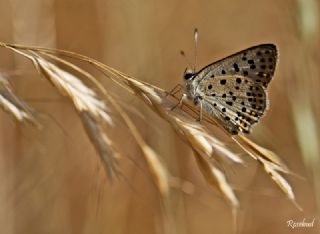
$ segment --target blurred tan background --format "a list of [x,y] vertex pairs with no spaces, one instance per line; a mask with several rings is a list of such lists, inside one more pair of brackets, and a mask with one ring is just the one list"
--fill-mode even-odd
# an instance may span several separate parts
[[[189,58],[193,59],[193,28],[199,28],[198,68],[237,51],[261,43],[276,43],[280,50],[280,61],[276,75],[269,88],[270,108],[266,116],[254,129],[251,138],[259,144],[276,152],[293,171],[305,178],[286,177],[293,186],[298,202],[305,210],[301,213],[285,197],[257,164],[248,158],[246,167],[226,168],[227,173],[234,185],[241,203],[239,218],[239,233],[320,233],[320,165],[319,132],[320,128],[319,27],[318,11],[320,2],[316,0],[284,0],[194,1],[116,0],[32,0],[26,1],[10,0],[0,0],[0,41],[65,49],[87,55],[139,79],[169,90],[181,81],[186,62],[178,53],[183,48]],[[173,188],[170,197],[170,224],[165,221],[168,217],[164,215],[161,200],[138,148],[120,120],[112,134],[126,155],[119,162],[122,174],[111,183],[106,180],[99,158],[92,147],[72,106],[47,82],[39,77],[29,62],[4,49],[0,49],[0,72],[9,78],[18,94],[39,112],[43,129],[39,131],[27,125],[18,125],[5,112],[0,111],[0,233],[11,234],[78,233],[104,233],[117,234],[172,233],[191,234],[232,233],[233,225],[231,210],[222,198],[209,188],[196,165],[190,149],[175,135],[168,124],[146,108],[134,97],[109,82],[104,82],[108,89],[117,94],[123,105],[144,114],[144,118],[132,112],[131,116],[147,141],[160,155],[171,174],[182,181],[183,187]],[[316,220],[313,228],[299,228],[292,230],[287,225],[288,220],[302,221],[305,217],[306,221]]]

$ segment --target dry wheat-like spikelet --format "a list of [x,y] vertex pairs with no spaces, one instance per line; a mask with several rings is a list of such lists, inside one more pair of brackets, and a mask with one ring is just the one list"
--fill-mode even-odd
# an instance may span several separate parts
[[196,151],[194,151],[194,154],[199,167],[204,176],[207,180],[210,185],[215,188],[219,190],[225,197],[232,206],[234,209],[239,207],[239,202],[234,192],[230,186],[225,175],[223,171],[219,169],[219,165],[215,165],[215,163],[209,162],[199,153]]
[[72,74],[60,68],[56,65],[41,57],[38,53],[34,52],[28,54],[24,52],[15,50],[19,53],[30,59],[40,74],[44,75],[60,92],[61,94],[66,95],[72,100],[75,107],[79,112],[87,112],[96,118],[104,121],[110,125],[112,125],[112,119],[109,113],[109,111],[104,101],[100,100],[95,92],[87,86],[78,78]]
[[[10,48],[14,51],[31,60],[38,72],[48,79],[59,92],[63,95],[69,97],[72,101],[81,118],[80,118],[89,137],[95,148],[99,154],[110,179],[116,165],[115,161],[119,158],[119,153],[113,145],[112,142],[106,133],[102,126],[105,125],[112,127],[113,125],[112,119],[109,111],[104,101],[98,98],[97,94],[74,75],[60,68],[56,65],[50,62],[35,51],[21,50]],[[74,71],[76,67],[72,67]],[[81,71],[80,67],[77,71]]]
[[64,70],[49,61],[49,59],[59,62],[86,78],[90,81],[100,90],[104,97],[115,110],[123,119],[142,151],[158,189],[164,197],[168,195],[169,191],[169,174],[156,153],[147,145],[137,129],[128,116],[122,109],[118,103],[111,97],[100,83],[90,74],[79,67],[54,55],[56,53],[46,53],[46,50],[28,48],[22,48],[14,46],[6,45],[4,46],[30,59],[39,73],[43,75],[64,95],[70,98],[78,112],[86,132],[97,151],[106,169],[107,173],[110,178],[114,171],[117,172],[116,165],[116,160],[121,156],[116,146],[105,130],[104,125],[113,126],[112,116],[104,101],[91,89],[87,86],[77,77],[71,73]]
[[[143,153],[145,159],[159,191],[163,197],[167,196],[169,192],[169,185],[170,175],[161,161],[159,156],[153,149],[148,146],[131,120],[124,110],[120,106],[115,99],[111,97],[105,89],[95,78],[85,71],[78,67],[72,64],[65,60],[63,60],[54,55],[47,53],[42,53],[46,56],[57,61],[62,63],[84,75],[87,78],[96,85],[115,110],[122,118],[131,132]],[[92,134],[92,136],[89,136],[95,146],[101,146],[101,144],[97,144],[97,140],[101,142],[101,137],[99,136],[104,136],[102,139],[105,139],[106,134],[102,131],[98,134]],[[106,151],[106,147],[101,147],[97,149],[99,153]],[[85,126],[88,133],[93,133],[87,130],[93,129]],[[110,147],[111,145],[110,138],[108,142]],[[89,126],[93,124],[91,124],[84,124]],[[105,158],[104,155],[100,157]],[[97,139],[94,141],[92,140]]]
[[82,121],[84,127],[92,143],[95,147],[98,152],[99,156],[100,156],[109,178],[112,178],[112,174],[117,171],[117,164],[116,166],[117,161],[116,160],[120,158],[120,153],[119,153],[117,148],[114,144],[112,140],[110,138],[105,132],[102,126],[93,119],[91,115],[87,112],[80,112],[79,114]]
[[[133,78],[104,65],[103,68],[109,72],[115,77],[119,77],[120,81],[128,87],[148,105],[156,112],[170,123],[184,138],[196,152],[204,153],[210,157],[212,153],[216,154],[218,152],[222,153],[224,159],[230,159],[234,162],[241,163],[242,161],[237,154],[235,154],[227,149],[223,143],[213,137],[207,129],[192,118],[184,118],[187,116],[181,114],[181,110],[176,110],[173,112],[171,108],[175,106],[167,97],[167,93],[161,89],[137,80]],[[294,205],[300,210],[302,210],[295,200],[294,194],[290,185],[278,172],[279,171],[284,173],[293,174],[281,160],[278,156],[269,150],[257,145],[241,134],[235,137],[230,136],[230,138],[240,146],[244,151],[262,164],[265,170],[271,178],[280,188]],[[222,180],[219,173],[213,173],[221,187],[227,188],[229,189],[220,190],[232,206],[234,208],[238,207],[238,202],[236,202],[236,197],[232,195],[233,191],[226,180]],[[212,179],[205,177],[210,184]],[[213,122],[209,120],[210,123],[216,125],[216,123],[213,119]],[[204,171],[203,171],[204,176],[210,174]],[[205,167],[200,167],[201,171]],[[221,131],[225,131],[222,127]],[[218,160],[216,156],[214,160]],[[100,69],[100,64],[97,65]]]
[[[221,192],[226,199],[233,208],[238,208],[239,203],[230,184],[227,181],[220,169],[213,165],[213,161],[229,161],[238,163],[242,163],[242,159],[236,154],[226,148],[224,144],[210,134],[205,127],[198,122],[191,118],[179,109],[172,111],[172,108],[175,104],[168,99],[166,92],[160,89],[132,78],[121,73],[121,82],[122,82],[151,108],[163,118],[167,120],[180,136],[184,140],[192,147],[195,152],[197,161],[200,166],[199,167],[207,181]],[[199,159],[199,157],[207,157],[203,160]],[[115,72],[114,75],[118,75]],[[219,157],[214,157],[218,155]]]
[[12,115],[17,121],[22,122],[26,121],[36,126],[40,126],[39,125],[34,114],[34,111],[23,101],[14,94],[11,88],[9,81],[4,77],[0,75],[0,105],[4,111],[5,111]]
[[262,147],[256,144],[247,138],[242,135],[232,137],[234,141],[245,151],[256,160],[260,162],[263,165],[264,169],[281,190],[294,205],[302,212],[302,207],[296,202],[294,193],[291,186],[285,178],[278,173],[280,172],[295,175],[295,174],[291,172],[278,156],[273,152]]
[[[219,167],[224,163],[229,162],[242,164],[243,162],[239,155],[229,150],[227,146],[219,140],[207,126],[208,125],[217,127],[244,150],[248,154],[263,165],[264,169],[273,180],[293,203],[299,207],[296,203],[294,194],[290,185],[278,172],[293,174],[280,159],[276,154],[254,143],[244,136],[240,134],[234,137],[230,136],[212,117],[204,114],[204,124],[195,120],[195,115],[199,114],[196,108],[187,104],[182,107],[173,109],[176,105],[177,97],[159,88],[138,80],[114,69],[100,62],[85,56],[71,52],[46,48],[28,47],[16,45],[3,44],[1,45],[14,50],[22,54],[21,50],[29,51],[28,55],[33,54],[32,60],[36,66],[38,70],[44,69],[43,73],[55,77],[57,76],[56,72],[51,71],[57,69],[56,65],[50,64],[39,55],[48,56],[63,56],[81,60],[91,64],[110,79],[138,97],[149,107],[168,122],[183,140],[193,149],[195,157],[201,171],[208,183],[222,194],[235,211],[239,206],[239,202],[232,188],[223,172]],[[96,85],[101,89],[105,96],[117,110],[125,121],[130,130],[144,153],[147,162],[158,186],[159,190],[163,192],[168,190],[168,173],[153,150],[147,146],[132,122],[116,102],[97,83]],[[69,82],[64,79],[58,79],[59,82],[48,77],[49,80],[62,91],[67,93],[74,102],[75,106],[79,108],[83,106],[78,103],[70,93],[72,89],[68,86],[61,85],[61,82]],[[62,76],[68,76],[68,72],[57,72]],[[98,107],[95,109],[87,107],[87,110],[100,110]],[[104,115],[96,114],[95,117]]]
[[152,175],[155,183],[159,191],[163,197],[167,197],[169,193],[170,187],[169,185],[171,176],[161,161],[159,155],[146,143],[134,124],[126,113],[122,109],[118,103],[109,95],[109,100],[118,112],[125,122],[135,139],[143,153],[145,159]]

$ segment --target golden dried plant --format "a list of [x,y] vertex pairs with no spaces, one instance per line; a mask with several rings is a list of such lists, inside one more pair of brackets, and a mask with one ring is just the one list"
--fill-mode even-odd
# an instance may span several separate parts
[[[162,162],[160,155],[153,150],[146,142],[133,122],[115,98],[108,91],[93,75],[66,59],[71,58],[86,62],[102,72],[104,76],[139,98],[151,109],[170,124],[177,134],[192,148],[195,158],[204,177],[212,188],[220,192],[232,208],[235,215],[240,204],[232,186],[222,169],[225,163],[244,164],[243,159],[240,154],[232,151],[217,135],[215,131],[222,133],[239,146],[248,155],[259,162],[270,177],[287,197],[291,201],[300,209],[296,202],[294,193],[289,183],[280,173],[293,174],[276,154],[256,144],[240,133],[233,137],[221,127],[212,116],[204,115],[201,122],[196,120],[200,111],[194,106],[187,103],[178,108],[174,108],[180,100],[179,94],[173,94],[164,90],[125,74],[91,58],[75,53],[61,50],[0,43],[0,46],[7,48],[31,60],[37,71],[41,74],[63,95],[69,98],[78,113],[87,134],[99,155],[109,177],[118,172],[117,161],[121,156],[117,148],[117,144],[108,133],[108,129],[112,128],[114,124],[113,118],[115,114],[119,114],[142,151],[154,181],[163,199],[170,194],[170,182],[172,178],[166,167]],[[36,124],[34,112],[22,101],[15,96],[9,86],[7,80],[0,78],[0,103],[5,112],[12,114],[19,122],[28,121]],[[83,83],[83,78],[90,82],[93,88]],[[62,64],[68,69],[63,69],[56,64]]]

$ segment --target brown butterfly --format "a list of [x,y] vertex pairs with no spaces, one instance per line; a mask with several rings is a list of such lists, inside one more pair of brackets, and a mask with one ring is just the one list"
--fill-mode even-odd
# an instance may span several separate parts
[[186,71],[184,74],[185,84],[187,97],[197,105],[200,105],[200,111],[204,111],[210,115],[214,116],[230,134],[236,134],[240,131],[244,133],[249,133],[251,128],[265,113],[268,102],[266,93],[266,89],[274,74],[278,58],[278,54],[276,46],[272,44],[261,44],[244,50],[208,65],[197,72],[190,72]]

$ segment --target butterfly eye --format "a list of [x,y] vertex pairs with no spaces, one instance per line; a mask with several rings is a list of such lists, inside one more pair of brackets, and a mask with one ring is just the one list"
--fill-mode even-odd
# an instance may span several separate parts
[[184,79],[187,80],[191,79],[193,75],[193,73],[185,73],[184,75]]
[[190,80],[195,74],[193,72],[189,71],[185,71],[184,74],[184,80]]

